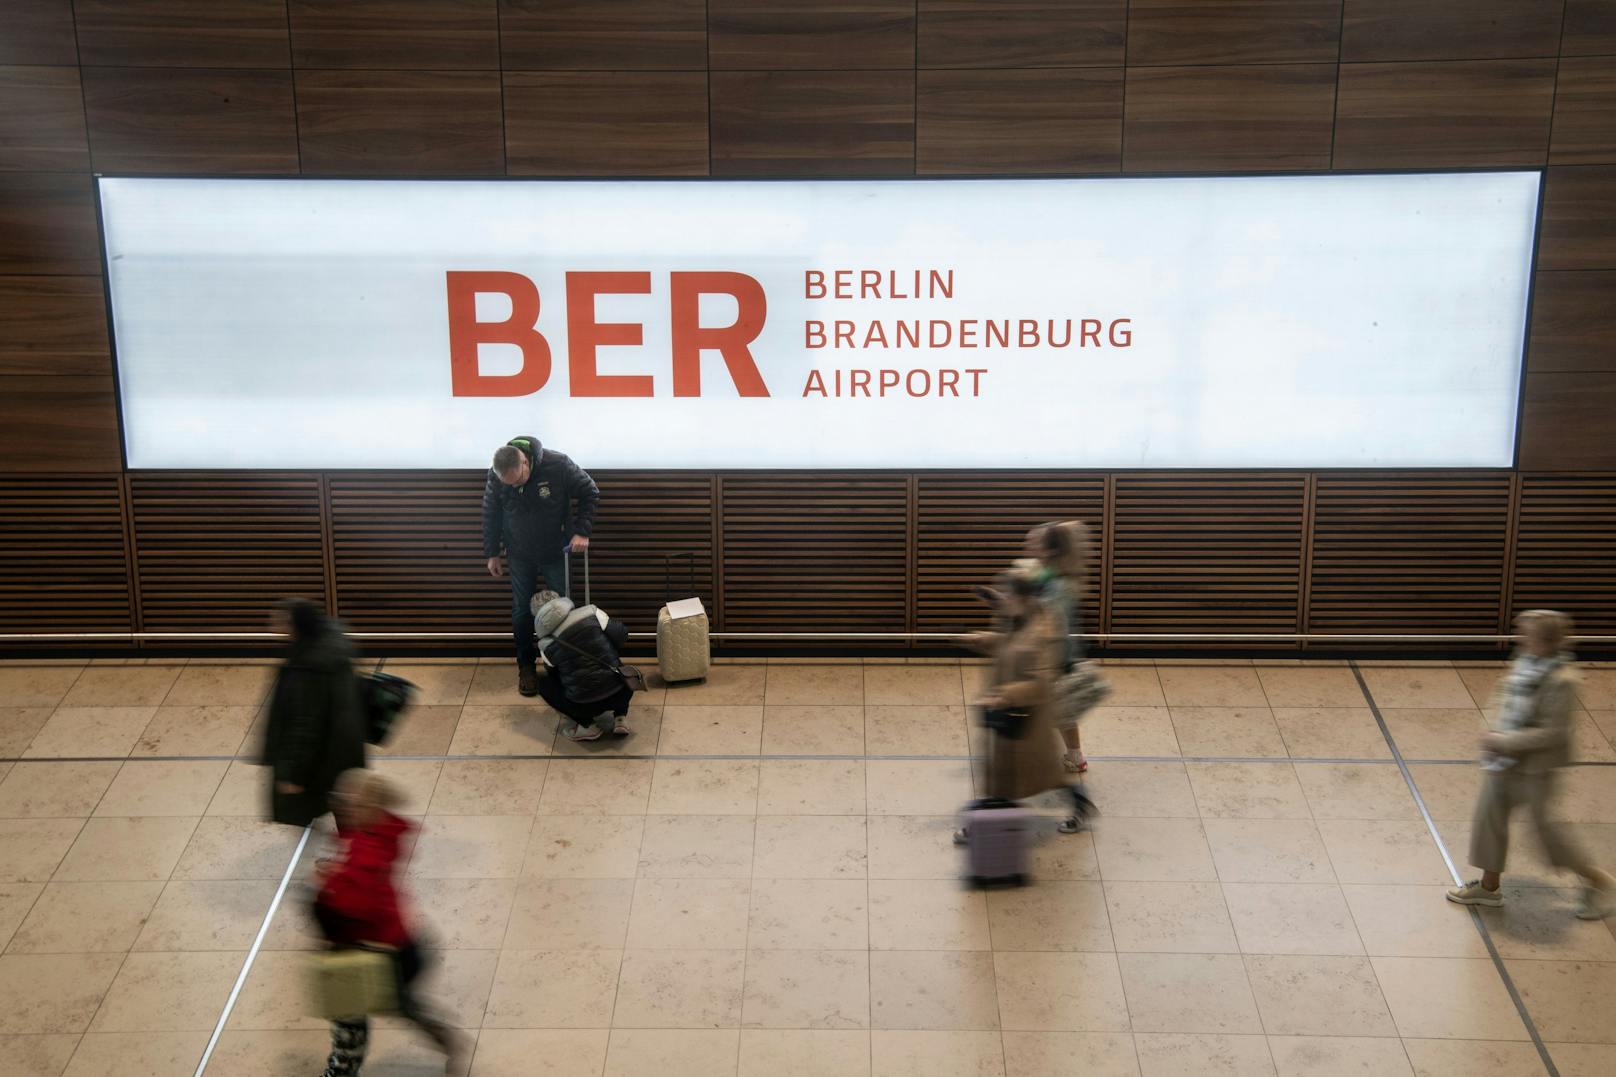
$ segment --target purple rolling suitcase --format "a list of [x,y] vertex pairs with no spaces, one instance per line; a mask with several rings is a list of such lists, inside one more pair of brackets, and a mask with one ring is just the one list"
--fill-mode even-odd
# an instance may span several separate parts
[[967,879],[975,887],[1002,884],[1021,886],[1027,881],[1031,834],[1031,815],[1014,802],[996,798],[973,801],[963,812],[962,823],[966,830]]

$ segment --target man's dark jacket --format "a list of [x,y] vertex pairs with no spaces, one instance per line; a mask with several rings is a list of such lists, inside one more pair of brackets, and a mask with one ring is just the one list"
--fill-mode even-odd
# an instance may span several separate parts
[[[613,670],[619,666],[618,652],[607,629],[602,629],[593,607],[586,606],[574,611],[543,654],[560,680],[563,694],[568,700],[579,703],[592,703],[608,699],[623,688],[623,677]],[[625,640],[626,632],[619,622],[609,622]]]
[[[484,557],[494,557],[503,551],[514,558],[541,563],[560,555],[571,535],[591,535],[599,502],[599,490],[592,477],[564,454],[543,448],[537,437],[523,436],[509,442],[527,456],[531,471],[528,481],[520,487],[507,487],[492,469],[488,471],[482,503],[482,532]],[[577,507],[575,516],[571,506],[576,499]]]
[[[261,763],[273,768],[271,814],[273,821],[303,827],[328,810],[328,798],[338,775],[347,769],[365,766],[365,723],[353,666],[355,649],[334,622],[327,622],[323,632],[311,639],[294,641],[276,679],[267,716]],[[282,794],[273,783],[286,782],[304,787],[301,794]]]

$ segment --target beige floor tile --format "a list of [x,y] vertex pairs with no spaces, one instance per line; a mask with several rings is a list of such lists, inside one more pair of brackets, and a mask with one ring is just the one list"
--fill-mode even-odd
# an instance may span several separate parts
[[759,763],[745,760],[696,760],[658,759],[656,763],[649,799],[649,811],[654,814],[715,815],[753,814],[758,810],[759,782]]
[[1602,1077],[1616,1071],[1616,1044],[1579,1044],[1549,1043],[1548,1047],[1562,1077]]
[[530,703],[493,705],[473,704],[462,707],[448,754],[494,756],[513,755],[546,756],[551,754],[560,716],[546,707]]
[[1261,1034],[1262,1027],[1241,957],[1227,955],[1118,954],[1118,959],[1134,1032]]
[[521,875],[534,818],[530,816],[431,816],[423,825],[408,867],[408,874],[417,878],[514,878]]
[[82,830],[83,819],[0,819],[0,883],[46,882],[52,877],[61,861]]
[[127,706],[67,707],[58,708],[35,736],[22,757],[30,759],[46,759],[62,757],[121,757],[129,754],[156,713],[156,706]]
[[1403,1037],[1415,1039],[1456,1039],[1525,1040],[1528,1035],[1491,961],[1466,959],[1373,957],[1371,961],[1382,992]]
[[[1573,759],[1580,762],[1616,762],[1616,746],[1588,712],[1574,712],[1571,749]],[[1497,722],[1498,715],[1494,712],[1485,712],[1490,721]]]
[[1239,950],[1222,891],[1217,883],[1109,882],[1104,887],[1112,932],[1117,950],[1125,952],[1196,953],[1235,953]]
[[1197,820],[1104,818],[1096,827],[1095,842],[1103,879],[1124,881],[1216,881],[1217,876],[1201,823]]
[[[0,757],[20,757],[52,714],[53,707],[0,706]],[[4,696],[0,694],[0,700],[4,700]]]
[[862,706],[864,702],[863,665],[808,665],[802,666],[770,665],[767,672],[765,702],[770,709],[786,706],[832,706],[847,705]]
[[176,881],[168,883],[133,948],[137,951],[244,951],[251,947],[277,889],[277,883],[270,880],[245,881]]
[[1158,663],[1157,671],[1168,707],[1268,707],[1268,701],[1255,669],[1249,667],[1189,666]]
[[1190,763],[1185,767],[1202,816],[1208,818],[1280,819],[1310,819],[1312,815],[1297,776],[1297,765],[1277,763]]
[[1279,1077],[1409,1077],[1413,1077],[1413,1072],[1401,1041],[1395,1038],[1376,1039],[1370,1038],[1297,1036],[1269,1036],[1269,1044]]
[[864,702],[867,706],[882,705],[942,705],[963,706],[965,702],[961,669],[954,665],[928,666],[868,666],[864,667]]
[[1544,1041],[1569,1043],[1611,1043],[1616,1034],[1616,963],[1506,959],[1504,963]]
[[751,882],[743,879],[669,878],[640,878],[635,885],[632,914],[629,923],[627,947],[631,949],[721,950],[747,948],[748,915],[751,905]]
[[1477,767],[1469,765],[1412,764],[1410,770],[1428,812],[1437,820],[1467,820],[1471,818],[1481,783],[1481,771]]
[[770,1030],[742,1029],[740,1042],[739,1077],[869,1077],[871,1060],[869,1032],[838,1030]]
[[1482,911],[1496,947],[1503,957],[1550,961],[1580,961],[1607,962],[1616,961],[1616,936],[1603,922],[1579,920],[1575,915],[1581,892],[1580,888],[1554,888],[1505,884],[1506,902],[1501,910],[1486,909]]
[[0,783],[0,818],[85,818],[89,816],[116,776],[122,764],[115,762],[28,762],[15,765]]
[[240,666],[188,665],[179,674],[162,702],[163,706],[239,707],[256,708],[266,702],[277,672],[274,667],[257,665]]
[[870,1008],[872,1027],[879,1029],[945,1030],[998,1029],[1001,1023],[995,983],[994,955],[984,951],[875,951],[870,952]]
[[1055,828],[1059,820],[1046,819],[1044,826],[1033,831],[1030,854],[1031,878],[1041,881],[1077,881],[1098,880],[1100,876],[1098,859],[1092,832],[1073,834],[1061,834]]
[[1203,824],[1218,876],[1222,881],[1241,883],[1331,883],[1336,879],[1329,857],[1316,825],[1308,820],[1272,819],[1232,819],[1208,818]]
[[1005,1031],[1002,1035],[1007,1077],[1066,1077],[1079,1071],[1092,1077],[1139,1077],[1138,1060],[1132,1036],[1125,1033],[1093,1033]]
[[44,707],[53,708],[60,705],[85,668],[79,665],[27,665],[23,666],[0,666],[0,704],[9,707]]
[[540,815],[534,819],[523,875],[534,877],[567,878],[634,878],[637,873],[645,822],[645,816],[627,815]]
[[1116,957],[1107,953],[1000,952],[993,955],[1000,1015],[1006,1030],[1062,1032],[1128,1031],[1129,1019]]
[[376,773],[385,777],[396,787],[401,799],[400,806],[396,810],[400,815],[419,816],[426,814],[443,766],[442,762],[422,760],[403,760],[379,758],[370,760],[370,766]]
[[912,880],[871,880],[868,885],[870,908],[870,946],[875,949],[908,950],[989,950],[993,945],[990,935],[987,897],[982,892],[966,890],[955,880]]
[[159,881],[168,879],[196,828],[199,817],[142,817],[138,818],[94,818],[87,822],[55,873],[54,881],[71,882],[124,881]]
[[1398,1032],[1377,983],[1370,961],[1364,957],[1267,955],[1247,955],[1247,970],[1264,1028],[1272,1036],[1350,1036],[1395,1037]]
[[863,949],[872,946],[871,905],[878,897],[871,885],[862,880],[813,880],[761,879],[752,882],[748,945],[754,948],[785,950],[824,949]]
[[168,755],[233,755],[242,749],[257,712],[256,707],[220,705],[159,706],[129,753],[134,757]]
[[255,1077],[305,1077],[312,1067],[317,1071],[330,1047],[329,1031],[310,1029],[302,1031],[226,1031],[221,1037],[210,1060],[208,1072],[251,1074]]
[[869,815],[942,815],[957,812],[972,796],[969,768],[964,762],[942,761],[871,761],[866,766]]
[[123,766],[95,809],[95,816],[200,816],[211,801],[228,767],[226,761],[131,761]]
[[458,705],[426,705],[414,704],[398,716],[390,730],[385,744],[369,749],[377,756],[440,756],[448,754],[459,723],[462,707]]
[[761,704],[751,705],[672,705],[664,707],[658,751],[661,756],[755,755],[760,753],[765,711]]
[[756,854],[752,872],[760,879],[798,878],[817,879],[864,879],[867,873],[866,816],[760,816],[755,819]]
[[756,810],[760,815],[858,815],[866,813],[866,763],[854,760],[763,760],[759,769],[759,786]]
[[65,1069],[81,1038],[78,1034],[29,1034],[25,1035],[0,1035],[0,1072],[22,1074],[32,1077],[58,1077]]
[[[255,959],[227,1024],[227,1029],[242,1031],[322,1031],[328,1028],[326,1021],[310,1015],[307,999],[308,954],[303,952],[262,950]],[[132,959],[145,957],[158,958],[166,955],[133,955]],[[214,1014],[215,1020],[222,1007],[222,1002]],[[329,1050],[329,1042],[320,1050]],[[203,955],[179,955],[185,957]]]
[[800,951],[754,950],[748,952],[741,1024],[746,1028],[791,1029],[865,1029],[870,1028],[871,954],[864,950],[816,950]]
[[1367,953],[1373,956],[1410,957],[1487,958],[1487,950],[1467,911],[1445,899],[1446,886],[1350,885],[1342,888]]
[[1315,819],[1389,820],[1412,820],[1420,818],[1417,806],[1398,768],[1384,764],[1309,764],[1296,766],[1297,777]]
[[736,1028],[740,1024],[746,960],[745,950],[628,950],[624,955],[613,1022],[614,1028]]
[[[411,881],[406,897],[411,926],[419,945],[436,949],[499,949],[505,936],[518,884],[517,879],[417,879]],[[550,925],[559,931],[562,919]],[[530,942],[525,945],[532,948],[540,943]]]
[[[507,949],[500,952],[483,1028],[607,1028],[612,1024],[613,1005],[622,958],[620,951],[568,950],[564,951]],[[667,990],[676,992],[670,980]]]
[[[483,1023],[501,952],[489,950],[438,950],[424,953],[424,969],[414,987],[423,1003],[453,1028],[476,1029]],[[373,1022],[380,1028],[413,1031],[411,1023],[399,1016],[381,1015]],[[435,1065],[442,1066],[441,1056],[435,1056],[427,1055]]]
[[1115,762],[1093,763],[1085,779],[1085,790],[1107,815],[1138,818],[1155,817],[1197,818],[1200,813],[1183,763]]
[[[627,939],[635,887],[633,879],[522,879],[514,896],[514,906],[508,903],[504,906],[509,915],[503,944],[506,948],[563,950],[580,949],[622,950]],[[504,918],[492,918],[491,926],[506,929],[507,923]]]
[[973,1031],[893,1031],[871,1032],[871,1072],[874,1077],[1004,1077],[1004,1054],[1000,1035],[995,1032]]
[[1376,704],[1384,712],[1388,709],[1447,708],[1471,708],[1476,704],[1455,669],[1435,666],[1376,666],[1364,664],[1361,671]]
[[417,692],[414,702],[416,706],[461,705],[466,703],[471,684],[478,667],[471,664],[442,665],[438,664],[416,664],[405,661],[397,662],[389,660],[383,667],[386,673],[404,678],[416,686]]
[[872,705],[866,708],[865,725],[866,750],[870,756],[936,755],[963,756],[968,754],[966,709],[962,706],[927,705],[922,706]]
[[120,954],[29,954],[0,956],[0,1034],[64,1034],[85,1032],[125,959]]
[[552,764],[547,774],[538,812],[546,815],[579,814],[640,815],[646,813],[655,763],[650,760],[613,760],[603,759]]
[[1425,823],[1395,820],[1322,820],[1317,824],[1338,879],[1343,884],[1451,885],[1451,877]]
[[517,689],[517,670],[513,659],[500,659],[488,664],[478,664],[464,700],[466,705],[489,706],[538,706],[538,699],[521,696]]
[[647,815],[638,865],[638,875],[651,878],[750,878],[753,873],[754,834],[758,821],[756,815]]
[[[154,953],[133,953],[129,955],[94,955],[94,959],[117,971],[88,1031],[100,1033],[121,1032],[212,1030],[246,958],[245,952],[224,952]],[[60,957],[34,959],[58,961]]]
[[300,833],[298,829],[248,818],[219,816],[202,818],[174,870],[173,878],[194,880],[217,879],[280,879],[296,847]]
[[1472,667],[1462,666],[1456,667],[1456,671],[1477,707],[1485,707],[1491,705],[1492,693],[1506,670],[1502,667],[1489,665],[1484,667]]
[[35,905],[45,888],[44,884],[32,882],[0,883],[0,951],[4,951]]
[[206,813],[210,816],[263,817],[267,814],[269,773],[266,768],[243,760],[238,760],[231,763]]
[[1485,727],[1481,711],[1473,707],[1459,708],[1383,709],[1383,716],[1400,753],[1407,759],[1474,760],[1477,755],[1479,738]]
[[1604,767],[1574,767],[1563,770],[1559,776],[1559,792],[1550,813],[1554,818],[1571,822],[1609,824],[1616,823],[1616,768]]
[[1040,882],[1030,887],[987,892],[986,897],[993,948],[999,951],[1112,951],[1114,947],[1103,888],[1096,882]]
[[1365,704],[1363,694],[1351,669],[1338,667],[1259,667],[1256,671],[1268,704],[1275,708],[1362,708]]
[[428,808],[429,815],[514,815],[535,813],[538,809],[550,763],[545,760],[489,760],[446,760],[442,765]]
[[[942,880],[960,878],[962,866],[962,852],[952,844],[952,834],[958,823],[956,816],[869,816],[867,825],[868,845],[868,871],[871,879],[921,879]],[[1083,839],[1088,835],[1072,835]],[[1040,873],[1039,878],[1051,877]]]
[[157,707],[161,705],[180,675],[181,668],[177,666],[113,667],[100,668],[92,666],[83,671],[60,704],[62,709],[79,708],[106,708],[113,709]]
[[478,1038],[470,1077],[600,1077],[605,1064],[609,1034],[608,1030],[483,1029]]
[[1095,708],[1083,718],[1082,733],[1085,754],[1097,757],[1132,756],[1159,757],[1176,757],[1181,754],[1168,709],[1164,707],[1129,707],[1112,704],[1108,699],[1107,705]]
[[210,1037],[203,1031],[177,1032],[135,1032],[86,1035],[80,1043],[64,1077],[170,1077],[175,1074],[194,1072]]
[[1286,747],[1271,713],[1266,706],[1226,707],[1195,707],[1175,706],[1169,711],[1180,750],[1185,756],[1279,758],[1287,757]]
[[[865,720],[862,702],[849,705],[770,705],[765,708],[761,751],[766,755],[837,755],[860,756],[865,752]],[[861,681],[854,679],[852,683],[862,695]]]
[[1276,706],[1272,712],[1290,755],[1297,758],[1377,759],[1391,759],[1391,753],[1371,711],[1366,708],[1286,708]]
[[666,705],[675,707],[698,706],[762,706],[765,701],[765,685],[768,669],[765,664],[751,665],[714,665],[704,680],[667,686]]
[[1138,665],[1120,665],[1106,663],[1100,672],[1111,689],[1106,701],[1111,707],[1126,708],[1133,707],[1164,708],[1167,704],[1153,663]]
[[1584,706],[1590,710],[1601,710],[1616,709],[1616,669],[1606,666],[1599,668],[1583,668],[1579,670],[1580,683],[1579,688],[1579,696]]
[[[1470,1077],[1475,1074],[1487,1074],[1491,1077],[1543,1077],[1545,1070],[1533,1045],[1529,1043],[1496,1041],[1489,1042],[1439,1039],[1404,1039],[1403,1044],[1417,1077]],[[1570,1077],[1563,1068],[1561,1077]]]
[[604,1077],[638,1077],[653,1073],[663,1077],[732,1077],[737,1071],[739,1031],[732,1029],[717,1030],[616,1028],[611,1032]]

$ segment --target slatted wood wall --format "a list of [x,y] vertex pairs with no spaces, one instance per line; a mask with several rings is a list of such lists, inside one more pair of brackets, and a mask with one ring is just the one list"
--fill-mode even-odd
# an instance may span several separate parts
[[1512,600],[1513,609],[1552,608],[1571,613],[1582,633],[1616,634],[1616,499],[1616,475],[1588,476],[1528,475],[1522,478]]
[[0,479],[0,633],[28,633],[88,631],[127,632],[134,627],[133,597],[127,570],[129,561],[120,481],[115,475],[38,479]]

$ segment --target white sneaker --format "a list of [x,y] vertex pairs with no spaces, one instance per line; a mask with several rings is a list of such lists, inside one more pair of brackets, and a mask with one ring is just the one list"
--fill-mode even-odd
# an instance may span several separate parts
[[1447,891],[1446,896],[1448,900],[1460,904],[1498,908],[1505,904],[1501,890],[1487,890],[1478,879]]
[[617,719],[613,725],[612,733],[617,736],[627,736],[633,732],[623,719]]
[[573,722],[562,727],[560,731],[562,736],[576,742],[585,742],[599,739],[603,734],[602,729],[598,726],[585,727]]

